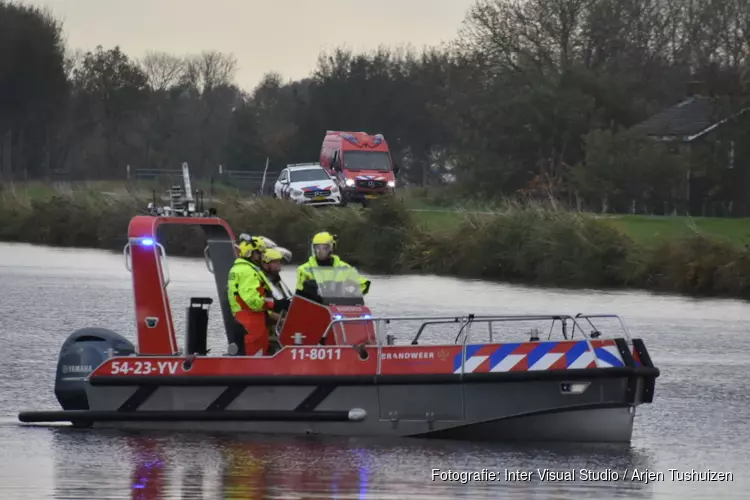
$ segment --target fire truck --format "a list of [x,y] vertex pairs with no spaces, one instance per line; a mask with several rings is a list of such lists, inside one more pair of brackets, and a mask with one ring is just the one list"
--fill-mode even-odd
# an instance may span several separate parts
[[368,200],[394,193],[396,186],[395,176],[400,168],[393,163],[388,145],[382,134],[371,135],[365,132],[327,131],[320,151],[320,164],[336,181],[342,196],[342,205],[351,202],[358,202],[365,206]]

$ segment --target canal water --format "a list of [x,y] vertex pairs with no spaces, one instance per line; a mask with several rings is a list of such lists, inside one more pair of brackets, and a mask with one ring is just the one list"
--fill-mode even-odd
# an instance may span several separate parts
[[[53,391],[55,365],[61,343],[72,330],[88,326],[106,326],[135,341],[130,275],[124,267],[122,255],[92,250],[56,249],[18,244],[0,244],[0,499],[248,499],[359,498],[426,499],[471,498],[575,499],[634,498],[652,499],[747,498],[750,482],[744,472],[750,468],[750,335],[750,308],[743,301],[694,299],[637,292],[572,291],[532,288],[422,276],[374,276],[368,301],[375,314],[402,315],[569,313],[616,313],[624,316],[632,335],[643,338],[660,373],[653,404],[639,407],[631,445],[515,445],[426,440],[223,435],[76,430],[61,426],[20,426],[15,415],[22,409],[56,409]],[[201,260],[170,258],[170,295],[178,329],[182,329],[189,296],[216,296],[212,278]],[[220,324],[218,306],[213,306],[209,333],[214,354],[224,352],[226,343]],[[540,480],[536,470],[575,471],[576,480]],[[688,474],[709,471],[732,474],[723,480],[706,481]],[[494,331],[495,338],[520,334],[518,325]],[[408,327],[393,327],[399,342],[407,342]],[[437,339],[454,335],[449,330],[430,333]],[[652,472],[634,481],[633,470]],[[461,482],[461,473],[484,474]],[[285,273],[287,283],[294,284],[292,268]],[[580,470],[590,473],[588,481],[581,477]]]

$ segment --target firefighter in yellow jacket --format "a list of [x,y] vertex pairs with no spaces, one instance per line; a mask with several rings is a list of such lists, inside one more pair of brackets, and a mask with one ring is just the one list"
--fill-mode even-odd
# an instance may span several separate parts
[[269,321],[269,353],[273,354],[281,348],[276,333],[276,327],[280,320],[282,312],[287,311],[290,306],[290,302],[293,295],[288,289],[280,276],[281,266],[281,262],[286,259],[285,254],[277,248],[267,248],[263,254],[262,261],[262,268],[269,285],[267,296],[274,298],[274,305],[273,309],[268,311]]
[[[338,256],[334,254],[336,247],[335,237],[328,232],[321,232],[314,235],[312,243],[312,255],[308,261],[298,267],[296,290],[297,293],[308,296],[318,295],[316,291],[310,289],[309,285],[314,279],[310,269],[316,267],[327,267],[342,268],[347,267],[352,268],[352,266],[345,262]],[[359,280],[360,288],[363,295],[368,294],[371,282],[360,275]]]
[[262,255],[265,250],[263,239],[249,237],[242,240],[239,245],[239,255],[229,272],[228,285],[228,298],[231,311],[237,323],[244,328],[244,342],[237,339],[235,343],[239,354],[254,356],[267,354],[269,347],[267,311],[274,309],[274,299],[269,294],[271,287],[265,275],[260,267]]

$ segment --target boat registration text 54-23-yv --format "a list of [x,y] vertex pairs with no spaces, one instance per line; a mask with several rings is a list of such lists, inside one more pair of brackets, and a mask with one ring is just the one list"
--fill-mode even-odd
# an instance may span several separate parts
[[112,361],[110,374],[115,375],[123,374],[126,375],[171,375],[176,374],[180,366],[180,361],[147,361],[136,360],[132,361]]

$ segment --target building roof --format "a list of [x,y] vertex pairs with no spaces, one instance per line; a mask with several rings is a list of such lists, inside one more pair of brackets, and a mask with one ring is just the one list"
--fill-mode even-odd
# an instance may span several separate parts
[[726,97],[693,96],[653,116],[631,128],[629,133],[667,140],[681,140],[689,142],[712,130],[729,119],[748,110],[747,103],[741,103],[736,98]]

